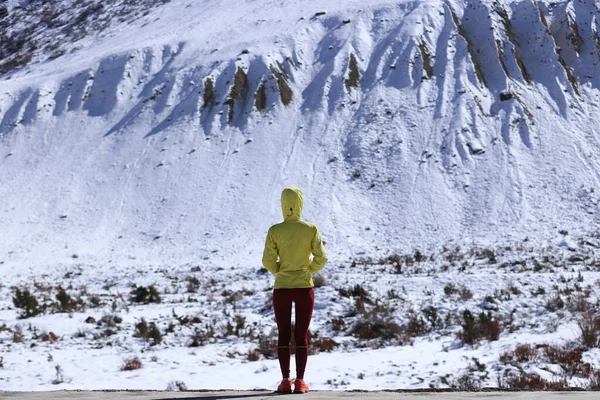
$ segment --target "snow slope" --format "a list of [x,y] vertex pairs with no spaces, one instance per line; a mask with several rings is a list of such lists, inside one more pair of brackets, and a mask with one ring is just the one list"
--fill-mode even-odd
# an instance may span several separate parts
[[[296,185],[308,196],[305,217],[320,224],[332,255],[342,259],[362,251],[370,253],[437,245],[451,238],[479,241],[511,236],[549,237],[559,229],[587,229],[596,222],[598,170],[597,103],[598,94],[597,8],[593,2],[547,3],[543,2],[427,1],[322,2],[318,1],[170,2],[127,26],[117,25],[94,40],[85,38],[82,47],[53,60],[36,62],[2,76],[0,104],[2,227],[1,254],[7,268],[65,262],[74,254],[92,262],[178,263],[203,258],[257,265],[265,230],[280,219],[278,200],[282,187]],[[352,55],[360,76],[355,88],[349,80]],[[570,22],[578,27],[580,50],[569,39]],[[283,105],[280,87],[291,89],[291,103]],[[256,95],[260,92],[266,109],[257,111]],[[508,101],[499,99],[503,92],[515,94]]]

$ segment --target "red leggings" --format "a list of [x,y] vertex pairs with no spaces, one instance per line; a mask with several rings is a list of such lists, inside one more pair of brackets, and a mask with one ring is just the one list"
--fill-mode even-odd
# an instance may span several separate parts
[[275,316],[279,334],[278,341],[278,357],[283,378],[285,379],[290,377],[290,352],[291,328],[292,302],[295,302],[295,330],[294,334],[295,338],[296,348],[295,354],[297,379],[303,379],[308,357],[308,330],[312,316],[314,304],[314,288],[302,288],[300,289],[275,289],[273,292],[273,301]]

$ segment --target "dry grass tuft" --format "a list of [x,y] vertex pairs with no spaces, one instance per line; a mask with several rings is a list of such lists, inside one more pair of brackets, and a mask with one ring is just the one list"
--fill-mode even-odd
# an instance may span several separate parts
[[122,371],[129,371],[136,370],[142,368],[142,364],[141,360],[137,357],[133,357],[125,360],[121,368]]

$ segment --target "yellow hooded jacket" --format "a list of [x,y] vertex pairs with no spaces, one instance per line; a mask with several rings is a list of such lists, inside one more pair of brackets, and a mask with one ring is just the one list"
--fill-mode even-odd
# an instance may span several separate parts
[[[281,197],[281,203],[284,222],[271,226],[267,235],[262,261],[264,267],[270,272],[276,275],[274,289],[288,288],[310,288],[314,287],[311,275],[323,269],[327,261],[327,257],[319,231],[315,225],[301,220],[304,198],[302,192],[296,188],[288,188],[283,190]],[[311,252],[313,256],[312,262],[310,258]]]

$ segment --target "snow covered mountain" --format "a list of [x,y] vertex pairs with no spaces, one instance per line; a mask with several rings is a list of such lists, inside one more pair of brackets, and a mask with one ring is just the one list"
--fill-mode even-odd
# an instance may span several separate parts
[[0,1],[0,364],[1,390],[96,389],[240,389],[277,387],[276,328],[271,307],[272,277],[259,269],[265,235],[270,225],[282,220],[278,197],[285,186],[299,186],[306,195],[304,218],[319,225],[331,262],[318,274],[307,377],[313,390],[501,387],[516,389],[600,388],[600,231],[598,225],[600,53],[598,1],[385,0],[108,0]]
[[[280,220],[279,195],[284,186],[300,186],[307,198],[305,218],[319,224],[333,259],[436,246],[454,240],[481,242],[526,237],[542,240],[555,237],[558,230],[587,231],[597,224],[599,167],[598,100],[600,93],[598,6],[594,1],[340,1],[145,1],[132,10],[130,2],[114,0],[100,8],[93,2],[54,2],[55,12],[47,21],[31,11],[37,2],[4,2],[6,34],[32,33],[20,50],[2,53],[4,73],[0,77],[0,210],[0,258],[7,273],[15,266],[36,266],[69,262],[139,264],[183,263],[202,259],[257,267],[267,227]],[[34,19],[36,29],[26,29]]]

